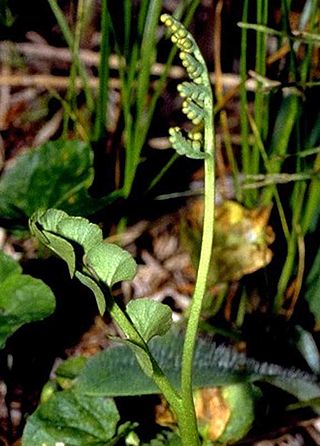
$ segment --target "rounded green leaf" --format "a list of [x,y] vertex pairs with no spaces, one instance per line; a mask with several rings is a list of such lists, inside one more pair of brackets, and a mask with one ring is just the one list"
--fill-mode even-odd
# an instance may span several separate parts
[[91,223],[86,219],[81,217],[67,217],[60,220],[57,226],[57,233],[67,238],[76,242],[82,246],[86,252],[98,243],[103,241],[102,232],[99,226],[95,224]]
[[67,213],[61,210],[57,209],[49,209],[44,212],[39,211],[35,213],[35,217],[40,225],[42,226],[43,230],[54,232],[57,232],[57,227],[61,220],[68,217]]
[[93,154],[89,144],[81,141],[72,140],[59,140],[48,142],[39,147],[31,149],[16,157],[15,162],[5,169],[0,181],[0,212],[3,217],[9,219],[19,219],[23,216],[30,216],[39,208],[59,207],[69,211],[75,212],[81,209],[85,212],[90,197],[87,191],[93,180]]
[[147,298],[140,298],[142,299],[131,300],[126,307],[127,312],[135,327],[142,337],[147,342],[155,336],[159,335],[160,336],[164,335],[171,327],[172,323],[172,312],[169,306]]
[[53,394],[46,402],[40,405],[33,415],[28,418],[22,441],[22,446],[33,446],[38,445],[55,446],[59,443],[70,446],[106,446],[112,438],[116,441],[111,444],[116,444],[117,434],[117,425],[119,421],[119,415],[117,409],[113,400],[99,397],[92,397],[77,393],[71,390],[67,390]]
[[222,388],[222,395],[230,410],[230,417],[225,429],[222,434],[218,439],[219,443],[225,444],[234,443],[245,436],[253,424],[255,417],[255,403],[256,395],[251,384],[243,383],[231,385]]
[[74,249],[71,243],[58,235],[55,234],[57,230],[57,226],[62,219],[63,219],[69,216],[63,211],[55,209],[49,209],[46,211],[39,210],[34,213],[29,220],[29,224],[31,232],[42,243],[54,252],[67,263],[71,278],[74,274],[76,261]]
[[136,263],[132,256],[126,251],[116,245],[102,242],[90,249],[84,259],[84,263],[93,274],[99,279],[104,282],[110,287],[116,283],[125,280],[132,280],[136,273],[137,267]]
[[0,283],[0,348],[4,347],[7,338],[23,325],[30,322],[43,319],[48,316],[54,311],[55,305],[55,298],[49,287],[40,280],[27,275],[14,272]]

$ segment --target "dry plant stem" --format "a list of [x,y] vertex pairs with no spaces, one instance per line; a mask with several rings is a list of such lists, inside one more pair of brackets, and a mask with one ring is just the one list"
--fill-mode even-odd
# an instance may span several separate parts
[[[71,63],[72,59],[72,55],[69,49],[40,44],[28,43],[18,43],[11,47],[13,51],[16,51],[26,58],[26,62],[31,59],[34,64],[36,59],[47,60],[57,65],[61,62]],[[167,69],[166,64],[156,62],[152,64],[150,72],[152,76],[161,76],[166,71],[166,77],[179,80],[184,78],[185,72],[182,67],[175,65]],[[91,66],[95,67],[99,66],[99,53],[86,49],[80,49],[78,55],[81,62],[87,66]],[[239,76],[232,73],[223,73],[221,79],[224,87],[228,89],[236,89],[236,91],[232,93],[232,96],[237,93],[240,83]],[[111,54],[108,59],[108,65],[111,70],[119,70],[119,59],[117,55]],[[255,91],[257,82],[253,79],[249,79],[245,84],[246,89],[249,91]],[[213,84],[217,81],[214,73],[210,73],[210,79]],[[0,42],[0,51],[5,44]]]
[[[6,122],[7,114],[9,110],[10,98],[10,85],[4,85],[0,87],[0,130],[4,130],[6,127]],[[0,50],[0,52],[3,58],[3,61],[0,73],[2,75],[10,77],[11,73],[11,68],[9,63],[8,50],[8,45],[4,45]]]

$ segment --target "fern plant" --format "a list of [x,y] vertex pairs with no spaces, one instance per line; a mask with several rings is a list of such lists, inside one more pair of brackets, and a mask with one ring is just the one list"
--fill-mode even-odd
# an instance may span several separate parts
[[178,89],[183,99],[182,110],[194,125],[203,129],[201,133],[195,130],[187,133],[177,127],[170,129],[170,140],[172,145],[179,154],[192,158],[204,159],[205,171],[205,207],[202,245],[197,279],[184,341],[181,363],[181,381],[177,384],[172,382],[150,349],[148,343],[154,336],[162,336],[169,330],[172,320],[171,310],[166,305],[147,299],[132,300],[123,311],[114,298],[110,290],[116,282],[133,279],[136,271],[135,261],[127,252],[115,245],[104,243],[100,228],[82,217],[71,217],[63,211],[54,209],[36,212],[30,221],[30,227],[33,234],[66,262],[71,276],[77,278],[94,293],[100,313],[108,311],[124,334],[123,342],[131,349],[144,372],[156,385],[167,400],[176,416],[183,446],[199,446],[199,437],[193,400],[192,367],[199,319],[206,285],[212,249],[214,213],[214,157],[213,102],[209,78],[205,63],[193,38],[179,22],[168,15],[162,15],[161,20],[169,30],[172,40],[180,51],[180,57],[191,81],[181,83]]
[[194,39],[179,22],[166,14],[161,16],[161,20],[168,28],[171,34],[171,40],[180,50],[179,56],[190,78],[190,82],[183,82],[178,88],[179,93],[184,99],[182,110],[195,126],[202,125],[203,133],[190,131],[186,137],[178,127],[170,128],[170,142],[177,152],[192,158],[203,158],[205,175],[204,182],[204,209],[203,230],[198,270],[194,293],[192,300],[182,356],[181,383],[181,395],[187,419],[187,425],[193,433],[188,444],[195,445],[199,443],[194,409],[192,387],[192,372],[193,356],[200,315],[205,292],[211,257],[213,237],[214,217],[214,139],[213,116],[213,100],[209,77],[205,62]]

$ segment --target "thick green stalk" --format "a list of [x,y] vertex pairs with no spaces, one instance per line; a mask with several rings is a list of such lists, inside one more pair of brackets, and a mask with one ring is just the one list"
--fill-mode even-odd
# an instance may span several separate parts
[[[183,403],[191,409],[193,405],[192,378],[192,370],[193,356],[197,334],[202,305],[207,283],[207,279],[210,265],[212,250],[214,219],[214,142],[213,119],[213,109],[209,106],[204,108],[207,112],[205,120],[204,139],[204,146],[206,157],[204,163],[205,170],[204,191],[204,210],[203,231],[199,264],[197,278],[193,298],[191,303],[190,312],[186,333],[182,361],[181,388]],[[207,102],[212,104],[212,98],[208,98]],[[189,412],[190,422],[192,414]]]

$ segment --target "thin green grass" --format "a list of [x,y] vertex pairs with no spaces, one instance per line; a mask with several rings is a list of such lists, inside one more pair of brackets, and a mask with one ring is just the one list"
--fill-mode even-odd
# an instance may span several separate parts
[[[275,200],[287,246],[282,270],[279,277],[273,309],[276,314],[282,310],[290,282],[297,274],[296,298],[300,290],[304,268],[301,246],[304,246],[304,237],[312,228],[320,206],[318,170],[320,165],[320,157],[316,146],[319,142],[320,134],[319,118],[316,120],[310,138],[305,134],[303,116],[306,105],[301,88],[305,88],[309,85],[315,87],[318,82],[312,78],[311,72],[313,49],[319,42],[319,36],[316,32],[319,15],[319,8],[317,0],[307,0],[301,14],[298,29],[292,30],[289,21],[291,6],[291,0],[281,0],[281,30],[276,30],[268,26],[267,3],[263,0],[257,2],[257,24],[247,23],[250,4],[249,0],[244,2],[242,22],[240,24],[242,31],[240,73],[241,77],[240,100],[240,110],[242,145],[242,168],[246,178],[264,175],[254,194],[245,192],[243,196],[245,204],[251,206],[257,203],[266,206]],[[279,48],[288,43],[287,65],[287,82],[268,88],[262,80],[267,78],[266,40],[268,35],[277,36]],[[254,101],[254,115],[248,114],[249,104],[245,85],[247,66],[246,60],[248,37],[248,30],[256,30],[256,71],[257,88]],[[283,87],[279,109],[270,126],[272,110],[269,105],[269,100],[274,101],[277,93],[279,97],[279,88]],[[292,182],[291,189],[286,188],[286,195],[290,194],[290,199],[283,197],[280,182]],[[249,137],[248,119],[255,141],[251,152],[248,141]],[[283,173],[284,166],[290,166],[291,171]],[[247,183],[243,186],[252,189],[253,184]],[[281,205],[284,198],[287,206]],[[267,171],[265,176],[260,169]],[[303,51],[305,56],[300,58]]]
[[[151,79],[151,68],[156,59],[157,29],[162,6],[162,2],[158,0],[146,1],[141,1],[138,18],[137,35],[132,42],[132,31],[131,27],[132,17],[132,2],[127,0],[123,3],[124,11],[124,43],[122,49],[120,43],[116,45],[120,63],[120,73],[121,89],[124,124],[124,142],[125,156],[123,172],[123,183],[122,188],[124,197],[128,197],[131,192],[138,168],[141,161],[141,153],[146,141],[158,99],[166,84],[167,76],[175,54],[175,49],[171,51],[165,64],[163,72],[152,90],[150,89]],[[184,24],[189,24],[196,8],[200,0],[192,0],[184,4],[183,12],[187,11]],[[119,36],[115,35],[116,43]],[[158,182],[161,176],[156,178]]]
[[102,0],[101,5],[101,35],[99,69],[99,86],[97,98],[96,113],[94,125],[93,135],[92,139],[95,141],[101,140],[104,136],[106,132],[107,123],[106,123],[108,107],[108,98],[109,68],[110,42],[110,19],[107,4],[107,0]]
[[[90,114],[92,114],[94,109],[95,103],[92,91],[89,85],[88,76],[86,69],[79,55],[80,44],[82,29],[85,21],[86,7],[86,0],[79,0],[77,11],[77,17],[75,29],[73,33],[68,24],[65,16],[58,4],[56,0],[47,0],[50,6],[59,26],[63,36],[67,44],[72,55],[72,63],[70,73],[70,82],[67,94],[67,100],[71,109],[73,114],[77,115],[77,92],[75,82],[78,73],[82,81],[86,102],[86,106]],[[64,121],[64,135],[66,136],[68,128],[69,114],[65,114]]]
[[[250,156],[249,133],[249,123],[247,114],[248,106],[248,99],[246,87],[247,73],[247,29],[242,27],[241,34],[241,46],[240,69],[240,77],[241,81],[240,88],[240,117],[241,139],[242,170],[244,174],[250,174]],[[248,18],[248,14],[249,0],[244,0],[242,19],[243,22],[247,22]],[[245,205],[250,206],[251,203],[252,193],[247,191],[243,193],[243,200]]]
[[[267,106],[267,97],[263,92],[261,83],[258,80],[254,104],[255,115],[254,116],[258,131],[264,141],[268,130],[268,113],[265,113]],[[266,59],[267,55],[266,38],[266,34],[257,32],[256,37],[256,59],[255,72],[264,77],[266,73]],[[264,25],[268,22],[268,0],[257,0],[257,23]],[[253,147],[253,151],[251,159],[251,169],[255,171],[259,170],[260,158],[258,144],[257,142]]]

